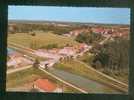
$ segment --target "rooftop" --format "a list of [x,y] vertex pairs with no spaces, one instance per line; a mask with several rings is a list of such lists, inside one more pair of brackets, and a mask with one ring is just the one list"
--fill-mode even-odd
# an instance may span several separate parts
[[57,88],[56,84],[55,84],[51,82],[47,79],[39,79],[35,81],[34,84],[35,85],[39,88],[47,92],[51,92],[55,90]]

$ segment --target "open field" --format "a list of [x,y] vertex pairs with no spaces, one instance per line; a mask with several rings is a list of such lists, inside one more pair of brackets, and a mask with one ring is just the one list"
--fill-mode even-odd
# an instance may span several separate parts
[[32,82],[37,79],[40,78],[46,78],[51,79],[53,82],[52,78],[47,75],[43,73],[39,70],[34,68],[31,68],[21,71],[11,74],[8,74],[7,77],[7,88],[10,87],[15,87],[19,85],[27,83]]
[[[72,92],[78,93],[78,91],[69,87],[70,86],[67,86],[55,79],[48,75],[38,69],[32,68],[30,68],[28,69],[14,73],[10,74],[7,75],[7,84],[6,82],[7,90],[9,89],[7,88],[14,88],[12,87],[17,88],[19,87],[26,86],[26,84],[30,84],[36,80],[36,79],[40,78],[44,78],[48,79],[56,84],[60,85],[58,86],[62,86],[64,85],[64,92],[67,93],[74,93]],[[27,87],[23,87],[25,88]]]
[[87,52],[85,53],[81,56],[77,59],[84,62],[84,63],[91,64],[94,58],[94,54],[89,53],[91,52]]
[[31,45],[36,45],[37,47],[35,48],[41,48],[42,46],[42,48],[48,45],[55,44],[59,47],[62,47],[68,44],[73,45],[79,44],[71,38],[70,37],[66,37],[59,35],[54,34],[50,32],[45,32],[47,33],[39,32],[41,33],[37,33],[35,36],[31,36],[31,35],[26,33],[22,33],[8,34],[9,35],[8,38],[8,42],[10,42],[10,41],[14,43],[28,47],[31,47]]

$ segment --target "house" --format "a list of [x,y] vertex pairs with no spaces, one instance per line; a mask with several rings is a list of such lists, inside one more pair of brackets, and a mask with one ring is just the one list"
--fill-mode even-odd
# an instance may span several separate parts
[[41,92],[59,92],[59,93],[64,91],[60,88],[58,86],[47,79],[37,79],[34,83],[33,88],[34,88],[40,91]]
[[77,36],[82,33],[85,32],[90,32],[90,30],[88,29],[82,28],[84,29],[77,29],[69,32],[70,35],[73,36]]
[[81,43],[79,46],[79,52],[84,52],[82,51],[88,50],[88,45],[84,43]]
[[93,28],[92,27],[92,32],[97,33],[103,34],[105,32],[104,28],[99,27],[95,28],[97,27]]

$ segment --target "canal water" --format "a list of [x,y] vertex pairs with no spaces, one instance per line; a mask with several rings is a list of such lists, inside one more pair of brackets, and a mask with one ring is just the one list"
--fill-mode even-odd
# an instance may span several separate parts
[[55,75],[68,82],[74,84],[79,87],[89,92],[90,93],[101,93],[112,94],[110,93],[115,94],[121,94],[123,93],[113,88],[108,86],[92,80],[86,78],[81,76],[70,73],[62,70],[57,69],[53,69],[52,71],[51,69],[51,73],[53,73]]
[[7,48],[7,55],[9,55],[16,52],[16,51],[10,48]]

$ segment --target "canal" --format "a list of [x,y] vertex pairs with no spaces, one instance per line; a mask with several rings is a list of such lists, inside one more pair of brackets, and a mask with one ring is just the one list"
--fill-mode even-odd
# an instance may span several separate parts
[[119,92],[121,91],[115,89],[111,87],[95,81],[93,80],[88,79],[84,77],[70,73],[59,69],[55,69],[55,68],[49,71],[51,72],[51,73],[64,80],[70,83],[79,87],[80,88],[85,90],[90,93],[99,93],[112,94],[110,93],[115,94],[122,94],[122,92]]

